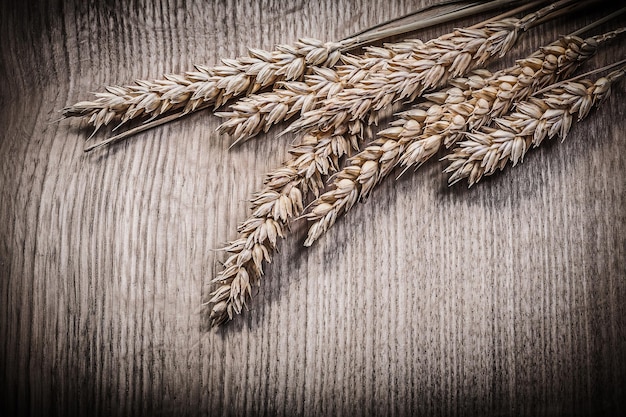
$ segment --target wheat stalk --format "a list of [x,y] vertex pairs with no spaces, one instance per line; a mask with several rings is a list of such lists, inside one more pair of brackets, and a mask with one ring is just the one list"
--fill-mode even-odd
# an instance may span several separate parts
[[484,127],[471,133],[465,133],[468,139],[460,142],[450,155],[443,158],[452,162],[444,172],[451,173],[449,181],[451,185],[467,177],[470,187],[486,175],[491,175],[499,168],[503,170],[509,161],[514,166],[523,161],[524,155],[533,147],[538,147],[545,139],[557,136],[564,140],[568,133],[574,120],[579,121],[585,118],[593,107],[601,104],[610,94],[612,85],[625,75],[625,66],[618,70],[593,82],[587,79],[579,81],[571,81],[558,84],[544,92],[539,96],[517,103],[515,111],[504,117],[495,120],[497,128]]
[[[461,29],[425,43],[419,53],[420,59],[409,57],[403,60],[393,60],[393,65],[384,65],[386,80],[396,86],[391,97],[386,93],[389,89],[388,84],[378,85],[378,95],[383,102],[377,104],[370,98],[366,99],[367,106],[360,106],[356,117],[333,121],[331,128],[305,134],[300,144],[290,151],[294,156],[283,166],[268,176],[265,188],[252,200],[252,215],[239,227],[239,237],[224,249],[230,254],[221,271],[213,281],[218,285],[208,303],[212,305],[211,319],[214,325],[219,325],[227,321],[240,312],[251,297],[251,285],[260,283],[263,262],[270,262],[277,243],[277,237],[284,237],[289,221],[300,214],[308,191],[317,194],[330,170],[336,170],[339,158],[349,151],[350,146],[356,149],[363,130],[363,122],[372,106],[378,111],[399,97],[405,97],[408,91],[415,95],[427,88],[443,85],[451,76],[466,73],[472,66],[484,63],[491,57],[505,53],[517,39],[519,31],[523,30],[542,13],[536,12],[529,18],[519,19],[507,19],[489,24],[479,29],[466,30]],[[407,85],[407,81],[419,84],[418,88]]]
[[218,107],[233,97],[253,93],[264,87],[268,87],[281,80],[299,80],[309,66],[333,67],[341,57],[341,50],[355,41],[351,40],[324,43],[315,39],[303,38],[291,45],[277,45],[275,52],[249,48],[248,52],[249,56],[232,59],[222,59],[223,66],[209,67],[197,65],[193,71],[180,75],[165,75],[164,79],[152,81],[138,80],[135,85],[106,87],[106,92],[95,93],[95,100],[79,102],[62,110],[63,117],[89,117],[88,123],[94,126],[96,131],[101,127],[115,121],[123,124],[140,117],[157,117],[172,110],[182,110],[182,114],[193,111],[200,106],[212,105]]
[[429,101],[420,108],[406,112],[389,128],[379,133],[379,138],[349,160],[345,168],[336,174],[331,189],[314,201],[310,212],[304,216],[311,222],[305,246],[309,246],[332,226],[340,215],[346,212],[358,201],[367,197],[373,188],[385,178],[401,160],[406,164],[421,164],[437,153],[443,143],[452,144],[467,130],[485,124],[493,117],[504,114],[516,100],[527,97],[538,89],[553,82],[560,76],[566,76],[582,62],[594,54],[598,44],[597,38],[591,38],[586,41],[571,35],[541,49],[507,69],[491,74],[483,70],[476,72],[469,78],[453,80],[455,86],[445,91],[427,95]]

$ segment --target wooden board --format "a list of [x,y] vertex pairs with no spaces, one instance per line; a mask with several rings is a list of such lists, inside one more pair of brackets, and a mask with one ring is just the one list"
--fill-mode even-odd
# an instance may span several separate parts
[[[90,129],[76,119],[57,122],[59,110],[104,87],[191,69],[194,63],[217,65],[220,58],[244,55],[247,47],[270,48],[305,36],[333,40],[421,7],[421,2],[376,0],[262,1],[60,2],[3,2],[0,8],[0,264],[0,415],[146,415],[470,415],[499,416],[616,415],[626,413],[626,187],[624,147],[624,83],[602,109],[574,128],[564,144],[555,142],[530,153],[522,165],[485,180],[468,191],[463,184],[448,189],[442,163],[434,162],[397,181],[387,181],[309,250],[302,247],[306,226],[299,221],[270,268],[248,312],[217,333],[209,330],[207,314],[199,307],[211,289],[209,283],[225,257],[215,249],[236,236],[236,226],[247,217],[249,196],[261,186],[264,174],[282,162],[293,136],[277,137],[282,127],[229,151],[230,140],[214,133],[220,119],[205,111],[89,155],[82,152]],[[529,32],[499,67],[603,14],[598,10],[553,21]],[[624,56],[623,40],[600,52],[586,68],[594,68]],[[448,32],[453,24],[417,33],[424,40]],[[603,26],[610,30],[625,20]]]

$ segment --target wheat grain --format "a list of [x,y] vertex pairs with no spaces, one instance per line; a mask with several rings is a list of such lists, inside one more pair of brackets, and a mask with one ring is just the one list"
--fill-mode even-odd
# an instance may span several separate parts
[[230,106],[230,111],[214,113],[227,120],[216,129],[221,134],[227,134],[234,139],[234,144],[247,140],[262,132],[266,132],[275,124],[289,119],[295,115],[309,111],[315,107],[319,97],[327,97],[336,94],[339,89],[343,88],[338,73],[328,68],[313,67],[313,74],[305,76],[305,82],[294,81],[277,83],[280,88],[264,93],[247,96]]
[[92,101],[82,101],[63,109],[63,117],[89,117],[88,122],[95,130],[116,120],[121,124],[140,117],[157,117],[171,110],[180,110],[184,113],[190,112],[202,105],[211,105],[218,107],[233,97],[253,93],[264,87],[268,87],[281,80],[296,80],[301,78],[308,66],[334,66],[341,57],[341,49],[351,44],[352,40],[324,43],[317,40],[304,38],[291,45],[278,45],[275,51],[267,51],[256,49],[249,49],[249,56],[235,59],[222,59],[223,65],[214,67],[196,66],[195,70],[181,75],[167,75],[161,80],[150,81],[138,80],[135,85],[106,87],[106,91],[95,94],[96,98]]
[[[443,146],[450,147],[460,139],[466,131],[479,128],[493,119],[506,113],[516,101],[525,99],[534,92],[558,79],[565,78],[583,62],[589,59],[601,45],[624,33],[624,27],[606,33],[588,38],[583,41],[575,36],[568,36],[538,51],[527,59],[520,61],[510,69],[498,72],[492,78],[478,77],[457,81],[457,88],[446,92],[429,95],[432,105],[441,106],[441,119],[431,126],[426,126],[422,134],[412,138],[405,134],[406,149],[400,159],[400,164],[407,169],[414,166],[419,167]],[[462,102],[464,94],[468,98]],[[433,143],[435,137],[439,143]],[[487,80],[485,84],[481,84],[483,80]]]
[[[334,101],[338,93],[349,87],[360,88],[353,83],[372,77],[379,69],[388,66],[393,69],[394,62],[389,62],[392,58],[397,62],[411,63],[407,59],[417,51],[416,59],[453,59],[441,54],[437,57],[430,54],[424,56],[424,43],[416,38],[396,43],[386,44],[382,47],[367,47],[363,56],[349,58],[343,55],[342,60],[348,64],[340,67],[334,77],[309,77],[305,83],[281,83],[283,87],[273,91],[245,98],[231,107],[232,111],[217,113],[227,120],[217,128],[219,132],[229,134],[235,138],[235,143],[251,138],[261,132],[267,132],[272,125],[280,121],[287,120],[300,113],[302,115],[313,110],[321,100]],[[441,40],[447,52],[451,52],[458,46],[448,41],[450,37],[459,44],[470,44],[459,36],[461,32],[470,36],[477,36],[472,31],[478,29],[461,29],[456,33]],[[555,4],[547,7],[518,21],[519,30],[524,30],[539,18],[560,7]],[[489,47],[485,45],[482,58],[477,64],[483,64],[490,54]],[[463,59],[469,59],[466,53],[457,58],[458,71],[465,72],[461,67]],[[494,47],[491,53],[504,52],[507,48]],[[362,91],[356,90],[350,93],[360,98]],[[296,130],[300,128],[298,121],[290,128]],[[373,114],[370,122],[376,121],[377,114]],[[308,115],[314,120],[316,116],[313,111]],[[514,43],[514,39],[509,37],[508,42]],[[377,80],[384,85],[387,80]],[[356,103],[353,108],[361,107]],[[328,87],[329,81],[333,85]],[[471,48],[464,52],[469,53]],[[386,73],[392,73],[392,69]]]
[[535,91],[560,79],[565,78],[583,62],[589,59],[595,52],[600,43],[610,39],[606,34],[583,40],[574,36],[565,37],[549,46],[542,49],[526,59],[520,61],[514,66],[495,74],[482,85],[479,77],[466,80],[460,80],[457,84],[458,88],[427,96],[436,111],[440,112],[441,118],[432,125],[426,126],[421,135],[406,139],[406,149],[400,159],[400,163],[405,169],[422,164],[436,153],[442,145],[450,147],[460,139],[466,131],[478,128],[486,124],[491,120],[506,113],[516,101],[525,99]]
[[538,97],[533,97],[516,105],[515,111],[504,117],[495,120],[496,128],[485,127],[471,133],[465,133],[468,139],[460,142],[450,155],[443,158],[451,162],[444,172],[451,173],[449,180],[450,186],[466,177],[470,187],[486,175],[492,175],[499,168],[503,170],[509,161],[514,166],[523,161],[525,154],[533,147],[538,147],[545,139],[557,136],[564,140],[568,133],[574,120],[580,121],[587,116],[592,107],[597,106],[610,95],[612,85],[624,76],[626,69],[622,68],[594,82],[589,80],[573,81],[558,84],[544,92]]
[[528,58],[518,61],[513,67],[491,74],[482,70],[465,79],[454,79],[455,86],[445,91],[427,95],[428,101],[423,107],[405,113],[387,129],[379,133],[379,138],[348,161],[347,166],[336,175],[331,189],[314,201],[311,211],[304,216],[312,222],[304,246],[309,246],[332,226],[340,215],[346,212],[358,201],[367,197],[373,188],[385,178],[401,160],[406,164],[423,163],[438,152],[443,143],[452,144],[468,129],[483,125],[493,117],[504,114],[516,100],[527,97],[538,89],[553,82],[557,77],[567,75],[582,62],[592,56],[597,46],[597,41],[594,37],[584,42],[578,37],[566,37],[536,52]]

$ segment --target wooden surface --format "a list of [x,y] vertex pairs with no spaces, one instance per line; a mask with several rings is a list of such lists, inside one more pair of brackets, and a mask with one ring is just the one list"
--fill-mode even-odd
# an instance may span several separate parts
[[[86,155],[82,152],[89,129],[76,120],[57,122],[60,109],[110,85],[190,70],[194,63],[217,64],[219,58],[243,55],[248,46],[270,49],[276,43],[290,43],[301,35],[336,40],[364,27],[415,10],[421,3],[406,1],[230,1],[88,2],[2,2],[0,9],[0,184],[0,415],[118,416],[215,415],[475,415],[492,416],[623,415],[626,411],[626,158],[624,154],[624,84],[602,109],[574,128],[568,140],[531,152],[524,163],[467,190],[464,185],[447,188],[442,164],[434,162],[396,182],[389,180],[307,251],[301,247],[305,230],[299,222],[271,266],[249,311],[215,334],[200,306],[224,256],[213,250],[235,236],[235,228],[247,215],[247,197],[261,186],[263,174],[283,162],[291,137],[276,137],[279,130],[228,151],[229,140],[214,134],[219,118],[205,112],[140,135],[120,145]],[[555,21],[531,32],[511,53],[506,63],[592,20],[594,13]],[[619,43],[598,54],[588,69],[618,59],[626,49]],[[418,33],[424,40],[446,32],[452,25]]]

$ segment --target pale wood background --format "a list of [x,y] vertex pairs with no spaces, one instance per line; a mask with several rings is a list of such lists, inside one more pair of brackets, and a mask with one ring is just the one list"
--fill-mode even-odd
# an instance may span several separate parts
[[[574,129],[564,144],[553,143],[530,154],[524,164],[467,190],[464,185],[447,188],[440,163],[432,163],[397,182],[389,181],[310,249],[300,248],[305,230],[296,224],[295,238],[285,241],[249,311],[216,334],[208,329],[208,319],[199,306],[210,290],[207,284],[224,258],[212,250],[235,236],[236,225],[247,217],[247,197],[261,185],[263,174],[284,161],[290,137],[276,138],[277,131],[229,151],[229,140],[214,134],[219,119],[207,112],[142,134],[120,145],[85,156],[82,151],[89,130],[77,120],[57,123],[59,109],[109,85],[189,70],[193,63],[217,64],[219,58],[243,55],[247,46],[268,48],[306,35],[331,40],[420,7],[420,1],[203,1],[62,2],[53,0],[0,5],[0,184],[0,415],[118,416],[215,415],[473,415],[496,416],[617,415],[626,413],[626,198],[623,85],[601,111]],[[592,20],[594,13],[554,21],[532,32],[513,50],[507,62]],[[611,62],[625,53],[623,45],[601,52],[589,67]],[[424,40],[450,30],[452,25],[419,33]]]

